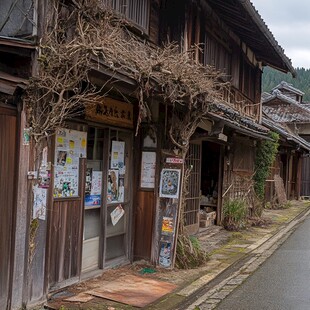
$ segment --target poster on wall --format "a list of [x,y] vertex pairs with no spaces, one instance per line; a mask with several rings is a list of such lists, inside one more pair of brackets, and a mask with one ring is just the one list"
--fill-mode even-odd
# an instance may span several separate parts
[[171,246],[171,242],[161,242],[160,247],[159,261],[159,265],[165,268],[170,267],[171,265]]
[[33,219],[39,218],[38,219],[44,220],[46,219],[46,215],[47,195],[47,189],[43,188],[41,188],[37,185],[33,186]]
[[178,198],[179,194],[180,179],[181,175],[181,170],[179,169],[163,169],[161,173],[160,184],[160,191],[159,196],[163,198]]
[[114,169],[108,171],[108,175],[107,192],[107,201],[110,202],[118,202],[119,184],[119,171]]
[[96,171],[91,168],[87,168],[86,173],[85,195],[85,203],[84,201],[85,208],[96,207],[97,207],[101,206],[101,202],[102,182],[102,171]]
[[149,188],[151,189],[155,187],[155,179],[156,159],[156,152],[142,152],[141,173],[141,178],[140,187],[145,188]]
[[173,234],[174,232],[174,221],[173,217],[163,217],[162,224],[162,234]]
[[110,168],[113,169],[120,169],[124,167],[124,156],[125,146],[125,142],[119,141],[112,141],[111,158],[111,164]]
[[67,129],[59,129],[56,134],[55,153],[54,180],[54,198],[72,197],[76,197],[80,194],[78,192],[79,182],[79,158],[86,158],[86,153],[87,133],[79,131]]
[[125,212],[121,205],[119,204],[110,214],[112,225],[115,226],[119,221],[121,219]]

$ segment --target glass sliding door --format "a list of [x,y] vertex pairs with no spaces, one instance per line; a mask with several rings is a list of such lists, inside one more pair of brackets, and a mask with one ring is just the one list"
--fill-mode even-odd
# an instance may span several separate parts
[[87,156],[87,164],[85,184],[84,219],[83,251],[82,262],[82,272],[87,272],[95,269],[112,267],[118,264],[130,261],[131,237],[132,181],[131,162],[132,164],[132,133],[127,131],[104,128],[89,127],[88,133]]
[[128,260],[130,255],[129,251],[130,247],[131,209],[131,182],[131,165],[132,137],[131,133],[125,132],[118,130],[110,130],[109,149],[109,158],[107,180],[107,188],[106,207],[107,213],[106,218],[105,241],[106,239],[105,250],[105,265],[112,265],[115,261],[119,262]]
[[87,164],[85,186],[84,215],[83,255],[82,256],[82,272],[86,272],[100,268],[100,241],[102,217],[103,185],[103,157],[104,137],[104,133],[103,129],[90,127],[88,131],[87,160]]

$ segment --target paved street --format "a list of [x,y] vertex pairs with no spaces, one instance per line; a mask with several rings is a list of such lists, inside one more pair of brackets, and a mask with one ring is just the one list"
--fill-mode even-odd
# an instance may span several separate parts
[[[258,268],[254,274],[246,279],[241,286],[238,287],[219,304],[215,309],[222,310],[228,309],[233,310],[251,309],[250,310],[260,309],[273,310],[310,310],[310,218],[308,217],[297,229],[273,254],[267,261]],[[207,308],[202,305],[201,309]]]

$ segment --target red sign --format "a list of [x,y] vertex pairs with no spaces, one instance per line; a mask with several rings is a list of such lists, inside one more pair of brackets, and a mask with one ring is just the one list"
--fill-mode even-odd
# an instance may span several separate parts
[[177,164],[183,164],[183,162],[184,162],[182,158],[166,158],[166,163]]

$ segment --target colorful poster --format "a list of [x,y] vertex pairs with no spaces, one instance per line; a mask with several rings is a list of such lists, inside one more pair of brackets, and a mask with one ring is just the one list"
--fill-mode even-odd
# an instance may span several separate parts
[[121,219],[125,212],[121,205],[120,204],[111,212],[110,216],[111,216],[112,225],[115,226],[119,221]]
[[108,173],[107,192],[107,201],[110,202],[118,202],[119,182],[118,184],[119,172],[118,170],[109,170]]
[[119,183],[118,196],[118,202],[124,202],[125,191],[124,186],[124,178],[123,176],[121,177],[120,175],[119,179]]
[[169,242],[161,242],[160,250],[159,261],[159,265],[163,267],[167,268],[171,266],[171,243]]
[[46,219],[46,215],[47,195],[47,189],[41,188],[37,185],[33,186],[33,219],[40,218],[38,219],[44,220]]
[[91,168],[87,168],[86,171],[85,195],[85,200],[84,204],[85,208],[90,207],[100,207],[101,205],[102,180],[102,171],[95,171]]
[[23,144],[24,146],[28,146],[30,143],[30,129],[28,128],[24,128],[23,131]]
[[156,159],[156,152],[142,152],[141,173],[141,181],[140,186],[143,188],[154,188],[155,186],[155,179]]
[[163,169],[161,173],[160,186],[160,191],[159,196],[165,198],[178,198],[179,196],[180,179],[181,175],[181,170],[179,169]]
[[94,195],[90,194],[85,196],[85,200],[84,204],[85,208],[90,207],[100,207],[101,205],[101,195]]
[[174,233],[174,224],[173,217],[163,217],[162,224],[162,233],[174,234],[172,233]]
[[80,194],[78,192],[79,182],[79,158],[86,158],[86,153],[87,133],[79,131],[66,129],[59,129],[56,134],[55,156],[54,177],[54,197],[58,198],[67,197],[76,197]]
[[123,167],[124,165],[124,156],[125,146],[125,142],[117,141],[112,141],[111,156],[111,163],[110,168],[113,169],[119,169]]

